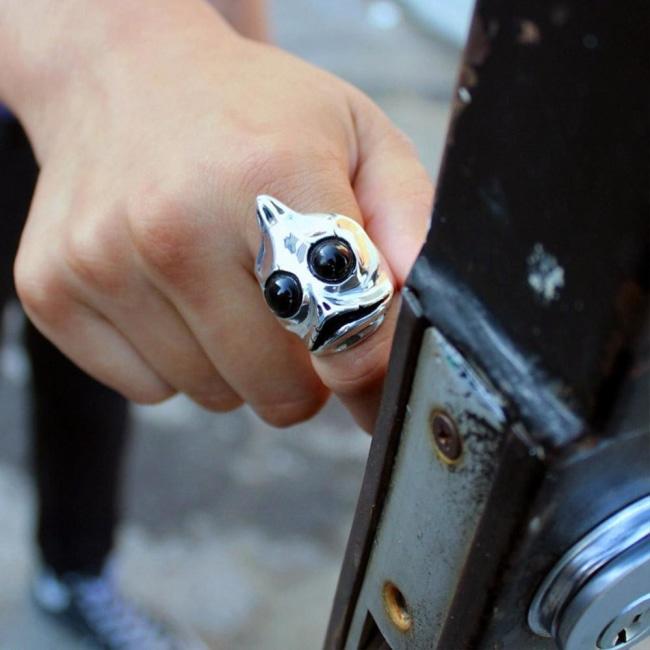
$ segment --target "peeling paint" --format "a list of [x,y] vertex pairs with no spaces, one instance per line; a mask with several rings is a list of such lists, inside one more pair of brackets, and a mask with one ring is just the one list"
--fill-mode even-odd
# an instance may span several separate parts
[[471,101],[471,96],[470,92],[466,87],[462,86],[458,89],[458,95],[461,101],[465,104],[469,104]]
[[565,283],[565,273],[555,257],[547,252],[541,243],[536,243],[527,259],[528,271],[528,283],[531,287],[543,300],[547,304],[554,300],[559,299],[559,292]]
[[475,68],[468,64],[464,64],[461,70],[460,85],[458,86],[470,88],[475,87],[478,82],[478,76],[477,72]]
[[519,33],[517,37],[517,42],[524,45],[533,45],[538,44],[541,40],[541,34],[538,25],[531,20],[525,19],[520,21]]

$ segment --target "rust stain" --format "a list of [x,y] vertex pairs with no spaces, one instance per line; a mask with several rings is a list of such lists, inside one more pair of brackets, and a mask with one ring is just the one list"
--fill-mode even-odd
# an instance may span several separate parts
[[522,19],[519,24],[519,32],[517,38],[517,42],[523,45],[535,45],[540,43],[541,39],[541,33],[539,28],[536,23],[528,19]]
[[459,86],[470,88],[474,87],[478,82],[478,74],[474,67],[465,62],[461,69],[459,82]]

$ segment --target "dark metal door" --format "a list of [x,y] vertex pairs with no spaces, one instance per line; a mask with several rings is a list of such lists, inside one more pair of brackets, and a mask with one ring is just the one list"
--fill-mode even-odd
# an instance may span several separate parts
[[645,0],[548,1],[479,0],[463,59],[429,235],[406,288],[383,402],[329,626],[326,648],[385,648],[589,650],[632,647],[650,632],[650,324],[648,307],[650,238],[649,11]]

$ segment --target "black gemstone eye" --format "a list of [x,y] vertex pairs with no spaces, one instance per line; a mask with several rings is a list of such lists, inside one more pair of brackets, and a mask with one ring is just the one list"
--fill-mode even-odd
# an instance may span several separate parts
[[332,283],[342,282],[350,275],[355,265],[355,256],[348,243],[339,238],[331,237],[320,241],[313,245],[309,253],[309,265],[312,272],[317,278],[325,282]]
[[288,318],[294,316],[298,311],[302,303],[302,289],[299,281],[297,277],[290,273],[282,271],[275,271],[266,281],[264,292],[266,302],[276,315],[282,318]]

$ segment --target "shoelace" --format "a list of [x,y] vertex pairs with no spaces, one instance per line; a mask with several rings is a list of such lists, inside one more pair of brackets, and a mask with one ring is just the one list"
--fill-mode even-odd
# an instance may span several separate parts
[[174,650],[174,646],[159,627],[121,597],[110,580],[101,576],[97,578],[80,580],[75,584],[74,589],[78,604],[91,625],[115,648],[121,650]]

